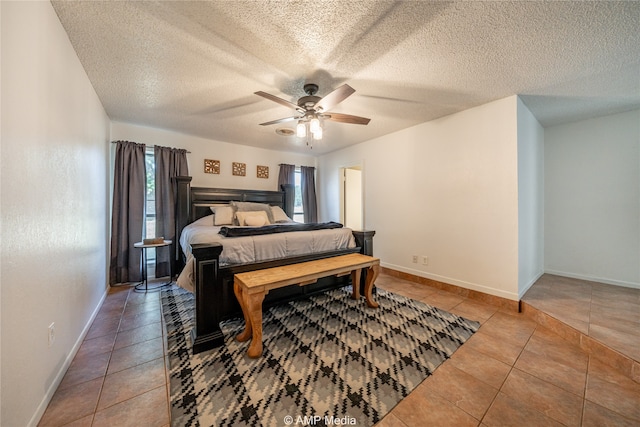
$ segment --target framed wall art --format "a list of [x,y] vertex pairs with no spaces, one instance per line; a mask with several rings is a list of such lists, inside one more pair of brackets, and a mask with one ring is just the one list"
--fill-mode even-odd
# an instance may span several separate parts
[[269,167],[267,166],[262,166],[258,165],[257,168],[257,178],[269,179]]
[[235,176],[246,176],[246,165],[245,163],[233,162],[232,165],[232,174]]
[[218,160],[205,159],[204,162],[204,173],[215,174],[220,174],[220,161]]

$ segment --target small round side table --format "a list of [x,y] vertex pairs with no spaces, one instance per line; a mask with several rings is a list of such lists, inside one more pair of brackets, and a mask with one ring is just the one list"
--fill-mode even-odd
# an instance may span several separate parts
[[134,289],[137,291],[142,291],[143,289],[139,287],[144,284],[144,292],[161,290],[159,289],[165,286],[171,284],[173,279],[173,273],[174,272],[170,271],[169,282],[163,284],[159,286],[156,286],[151,289],[148,288],[147,265],[147,249],[164,247],[168,246],[172,244],[172,240],[164,240],[160,243],[150,243],[146,244],[142,241],[134,244],[134,247],[141,249],[142,253],[141,254],[143,259],[142,262],[142,281],[136,285]]

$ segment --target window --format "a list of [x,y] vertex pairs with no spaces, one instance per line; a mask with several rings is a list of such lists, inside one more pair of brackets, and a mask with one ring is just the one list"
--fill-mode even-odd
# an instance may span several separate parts
[[302,201],[301,180],[301,172],[300,168],[295,168],[295,192],[294,211],[294,215],[292,219],[297,222],[304,223],[304,213]]
[[[146,178],[146,193],[145,216],[145,223],[144,238],[148,238],[155,237],[156,233],[155,193],[155,164],[154,149],[147,146],[145,154]],[[147,258],[148,264],[155,265],[155,249],[150,247],[147,251]]]

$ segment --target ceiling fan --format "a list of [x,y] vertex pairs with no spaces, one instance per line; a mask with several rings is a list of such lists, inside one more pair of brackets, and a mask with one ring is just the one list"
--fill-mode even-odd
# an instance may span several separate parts
[[315,96],[318,90],[318,85],[310,83],[304,85],[304,91],[307,95],[300,98],[296,104],[270,94],[261,91],[255,92],[255,94],[297,111],[298,115],[262,123],[260,125],[265,126],[292,121],[298,121],[296,132],[297,136],[303,138],[311,133],[316,140],[322,139],[322,133],[321,120],[327,120],[344,123],[367,125],[371,119],[352,115],[340,113],[333,113],[329,111],[356,91],[346,83],[339,87],[324,97]]

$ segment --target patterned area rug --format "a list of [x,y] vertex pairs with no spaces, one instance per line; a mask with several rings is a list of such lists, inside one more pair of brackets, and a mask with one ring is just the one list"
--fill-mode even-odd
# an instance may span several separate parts
[[257,360],[246,357],[247,343],[239,343],[233,338],[244,329],[244,319],[231,320],[221,324],[226,340],[222,347],[195,355],[191,354],[189,332],[192,326],[193,308],[193,295],[175,286],[162,291],[163,312],[168,335],[172,426],[228,426],[345,425],[372,426],[427,377],[478,329],[479,324],[416,301],[379,289],[375,297],[381,308],[368,309],[364,300],[351,300],[349,288],[334,290],[321,295],[271,308],[263,313],[263,356]]

